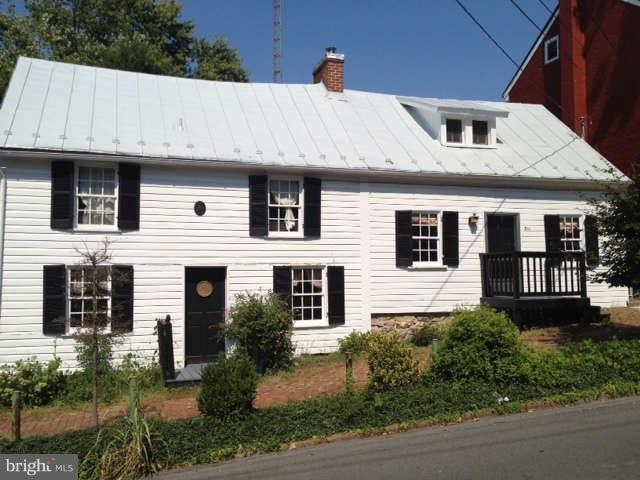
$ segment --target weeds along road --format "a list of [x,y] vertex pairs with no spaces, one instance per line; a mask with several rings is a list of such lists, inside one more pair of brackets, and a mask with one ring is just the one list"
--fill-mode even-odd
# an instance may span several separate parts
[[262,455],[233,460],[222,464],[167,472],[156,477],[163,480],[256,479],[347,479],[351,480],[429,479],[626,479],[640,478],[640,396],[537,411],[530,413],[488,418],[454,425],[421,429],[389,436],[344,441],[276,454]]

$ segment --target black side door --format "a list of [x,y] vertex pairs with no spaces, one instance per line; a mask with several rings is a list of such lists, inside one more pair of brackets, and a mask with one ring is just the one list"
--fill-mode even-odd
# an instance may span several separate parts
[[487,253],[498,253],[511,252],[515,250],[517,241],[516,230],[517,223],[515,214],[487,214]]
[[221,335],[221,327],[224,321],[226,268],[222,267],[186,267],[185,294],[185,363],[203,363],[211,361],[220,353],[224,352],[224,340]]

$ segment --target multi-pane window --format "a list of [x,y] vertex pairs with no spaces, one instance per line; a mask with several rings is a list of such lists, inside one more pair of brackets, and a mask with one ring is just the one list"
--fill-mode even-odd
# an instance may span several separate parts
[[294,268],[292,270],[292,311],[294,320],[323,320],[323,269],[315,267],[311,268]]
[[473,140],[473,144],[480,145],[489,145],[489,136],[488,123],[487,121],[473,120],[472,123]]
[[111,287],[109,267],[96,267],[80,266],[70,268],[68,277],[69,281],[68,307],[69,313],[69,327],[74,328],[91,327],[96,320],[99,325],[104,326],[109,315],[111,298],[110,293]]
[[580,216],[570,215],[566,215],[564,216],[560,216],[560,230],[561,248],[563,252],[581,251],[581,239],[580,220]]
[[414,262],[438,262],[439,224],[438,213],[434,212],[413,211],[411,220],[412,226],[412,253]]
[[462,143],[462,121],[458,119],[446,119],[446,137],[448,143]]
[[269,232],[290,233],[300,232],[301,212],[301,196],[300,181],[297,179],[287,179],[283,180],[273,179],[269,181],[269,203],[268,207],[269,219]]
[[107,167],[90,167],[80,166],[78,169],[78,176],[76,196],[77,198],[77,225],[96,225],[113,226],[115,221],[116,197],[116,181],[115,168]]

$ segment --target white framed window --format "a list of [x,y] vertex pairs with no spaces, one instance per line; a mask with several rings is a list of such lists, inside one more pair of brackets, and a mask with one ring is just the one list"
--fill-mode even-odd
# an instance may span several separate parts
[[412,246],[413,266],[421,266],[431,265],[436,266],[441,265],[441,250],[442,246],[441,235],[441,216],[440,212],[430,211],[413,211],[411,216],[412,236]]
[[462,144],[463,142],[463,123],[461,119],[447,118],[446,121],[446,139],[447,143]]
[[487,120],[472,120],[472,140],[474,145],[489,145],[489,126]]
[[441,119],[441,134],[440,136],[442,145],[452,147],[477,148],[496,148],[496,119],[489,116],[449,116],[444,114]]
[[582,230],[582,217],[579,215],[559,215],[560,225],[560,229],[561,251],[566,252],[575,252],[583,250]]
[[[67,306],[68,330],[75,328],[91,328],[95,319],[105,327],[111,311],[111,276],[109,267],[70,266],[67,273],[68,282]],[[96,289],[95,295],[97,302],[94,309],[94,284]]]
[[268,216],[269,236],[281,236],[285,237],[290,236],[297,237],[303,235],[302,227],[303,223],[303,183],[300,178],[274,178],[269,178],[268,209]]
[[559,49],[559,36],[557,35],[545,41],[544,46],[544,52],[545,64],[551,63],[557,60],[560,54]]
[[326,304],[326,294],[327,290],[325,268],[318,266],[305,266],[301,267],[292,267],[291,271],[292,279],[291,306],[294,321],[297,326],[311,326],[327,323]]
[[116,229],[118,184],[116,167],[112,165],[80,165],[76,165],[75,206],[75,224],[77,229]]

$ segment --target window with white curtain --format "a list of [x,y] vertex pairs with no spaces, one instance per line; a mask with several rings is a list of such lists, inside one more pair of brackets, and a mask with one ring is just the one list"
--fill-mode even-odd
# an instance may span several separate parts
[[303,193],[301,179],[282,179],[272,178],[269,182],[268,208],[269,218],[269,233],[272,234],[287,236],[297,236],[301,235]]

